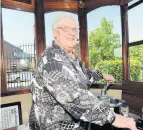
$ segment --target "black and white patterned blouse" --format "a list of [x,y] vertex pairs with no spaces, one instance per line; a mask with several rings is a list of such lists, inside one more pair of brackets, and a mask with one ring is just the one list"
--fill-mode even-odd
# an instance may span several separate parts
[[[33,104],[31,109],[29,121],[30,125],[29,125],[32,130],[84,130],[84,127],[80,126],[78,121],[73,120],[73,117],[78,120],[94,123],[99,125],[103,125],[107,122],[111,123],[115,116],[113,112],[111,112],[109,106],[103,102],[98,100],[92,93],[88,91],[88,87],[89,87],[92,81],[98,80],[102,78],[102,73],[99,71],[94,71],[90,69],[85,69],[80,63],[78,59],[72,57],[65,51],[57,45],[53,43],[52,47],[46,49],[41,56],[37,64],[37,68],[33,75],[32,83],[31,88],[33,96]],[[45,88],[49,91],[45,91],[44,87]]]

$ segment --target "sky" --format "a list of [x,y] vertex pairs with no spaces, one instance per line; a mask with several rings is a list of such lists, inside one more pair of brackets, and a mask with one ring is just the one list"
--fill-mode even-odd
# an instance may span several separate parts
[[[34,14],[32,13],[19,11],[7,9],[2,8],[3,31],[4,39],[14,45],[19,46],[20,44],[33,43],[34,41]],[[100,24],[102,18],[104,17],[108,20],[112,21],[114,26],[114,32],[119,33],[121,37],[121,27],[120,10],[120,6],[105,6],[107,7],[102,7],[92,11],[91,12],[87,14],[88,28],[88,33],[93,30],[97,28]],[[129,31],[129,42],[141,40],[143,40],[143,13],[142,15],[143,9],[143,3],[138,6],[128,11]],[[52,23],[55,17],[60,14],[66,13],[68,12],[61,12],[57,11],[59,12],[46,13],[45,16],[45,26],[46,40],[46,44],[47,46],[51,45],[53,39],[52,28]],[[78,16],[75,14],[69,13],[74,18],[78,21]],[[133,0],[133,2],[137,1],[138,0]]]

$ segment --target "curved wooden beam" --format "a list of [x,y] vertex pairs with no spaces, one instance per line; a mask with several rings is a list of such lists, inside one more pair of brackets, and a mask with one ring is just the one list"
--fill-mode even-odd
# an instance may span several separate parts
[[[66,11],[74,13],[78,13],[78,0],[68,0],[70,1],[66,0],[43,0],[44,4],[44,10],[45,12],[62,11]],[[131,1],[132,0],[85,0],[85,7],[87,10],[87,12],[89,12],[95,9],[103,6],[114,5],[124,5]],[[2,0],[2,7],[12,9],[21,10],[30,12],[34,12],[35,7],[34,6],[34,1],[36,0],[31,0],[32,2],[31,4],[27,4],[22,2],[17,2],[13,0]]]
[[35,7],[34,6],[34,0],[31,0],[31,4],[24,3],[20,2],[18,2],[11,0],[3,0],[1,1],[2,3],[2,7],[10,9],[13,9],[23,11],[30,12],[34,12]]
[[55,1],[57,2],[53,1],[45,1],[44,4],[44,11],[46,12],[61,11],[69,11],[67,12],[77,13],[78,11],[78,2],[77,1],[73,2],[69,2]]
[[85,7],[87,8],[87,12],[89,12],[100,7],[112,5],[124,5],[131,1],[132,0],[86,0],[85,3]]

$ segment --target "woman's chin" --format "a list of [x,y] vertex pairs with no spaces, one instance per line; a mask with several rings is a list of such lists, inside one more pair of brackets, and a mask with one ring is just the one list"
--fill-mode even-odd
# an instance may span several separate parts
[[67,47],[72,48],[74,48],[76,44],[76,43],[72,41],[68,41],[67,43]]

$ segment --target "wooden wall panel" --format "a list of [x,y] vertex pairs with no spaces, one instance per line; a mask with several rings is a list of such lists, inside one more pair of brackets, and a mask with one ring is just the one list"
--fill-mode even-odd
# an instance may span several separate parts
[[124,82],[123,83],[122,93],[122,97],[126,102],[127,100],[127,102],[132,110],[136,112],[137,114],[141,114],[141,110],[143,106],[143,82],[138,82],[126,81]]

